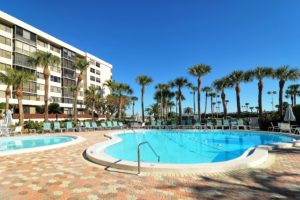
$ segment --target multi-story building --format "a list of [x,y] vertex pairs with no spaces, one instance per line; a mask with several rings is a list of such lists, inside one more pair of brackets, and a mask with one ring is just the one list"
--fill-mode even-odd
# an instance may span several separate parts
[[[24,71],[30,71],[36,74],[36,80],[24,85],[24,99],[23,101],[25,113],[36,113],[40,107],[44,105],[44,89],[43,68],[30,65],[27,60],[34,52],[39,51],[49,52],[60,58],[60,62],[59,66],[49,66],[51,72],[49,92],[49,102],[55,102],[59,103],[64,113],[70,113],[73,106],[73,97],[71,87],[75,85],[79,71],[74,69],[73,65],[73,61],[79,58],[87,60],[90,64],[85,73],[85,77],[78,93],[78,110],[84,110],[84,92],[91,84],[102,86],[106,80],[112,79],[112,65],[90,54],[80,50],[42,31],[32,26],[1,11],[0,12],[0,71],[3,71],[7,68],[12,68]],[[6,86],[0,82],[0,102],[5,102],[5,92]],[[14,91],[10,100],[10,104],[16,105],[17,101]],[[105,89],[105,94],[109,94],[109,90]]]

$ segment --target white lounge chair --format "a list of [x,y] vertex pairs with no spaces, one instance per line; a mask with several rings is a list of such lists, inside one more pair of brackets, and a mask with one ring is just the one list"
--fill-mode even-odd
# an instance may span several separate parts
[[289,123],[278,123],[280,133],[281,132],[292,132],[292,129]]
[[17,133],[22,134],[23,128],[22,126],[16,126],[14,132],[13,130],[12,135],[19,134]]
[[272,131],[272,132],[281,130],[279,128],[279,126],[274,126],[272,122],[270,122],[271,125],[268,129],[268,131]]

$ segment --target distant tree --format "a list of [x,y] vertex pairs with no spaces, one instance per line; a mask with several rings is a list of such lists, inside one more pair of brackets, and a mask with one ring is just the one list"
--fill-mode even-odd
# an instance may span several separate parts
[[197,99],[198,105],[198,113],[199,121],[201,121],[201,89],[202,77],[210,73],[211,71],[211,67],[209,65],[203,64],[197,64],[192,67],[188,69],[188,73],[193,76],[198,78],[197,79],[198,87],[197,85],[198,91],[198,95]]
[[132,116],[136,115],[135,114],[134,110],[135,104],[135,103],[138,99],[139,98],[135,96],[131,96],[130,101],[131,99],[132,107]]
[[181,123],[182,117],[182,89],[183,87],[187,87],[189,83],[187,79],[182,77],[180,77],[170,82],[170,86],[173,88],[177,88],[178,99],[179,107],[179,123]]
[[263,85],[263,79],[272,76],[273,72],[272,68],[268,67],[257,67],[253,70],[251,70],[246,73],[252,78],[254,78],[258,80],[258,92],[259,90],[258,97],[258,106],[259,118],[262,118],[262,111],[263,113],[262,103]]
[[273,78],[275,78],[279,80],[279,110],[278,110],[281,117],[283,117],[283,94],[284,86],[286,81],[292,81],[296,80],[300,78],[300,70],[296,68],[292,69],[287,65],[284,65],[278,68],[273,71]]
[[50,115],[51,114],[56,114],[60,113],[60,107],[59,103],[53,102],[54,103],[50,103],[48,107]]
[[192,115],[193,113],[193,109],[191,107],[187,107],[184,109],[184,113],[188,115]]
[[153,81],[151,77],[144,75],[140,76],[138,76],[136,77],[136,81],[141,87],[141,99],[142,115],[142,119],[143,123],[145,121],[144,116],[144,100],[145,90],[145,86],[146,86],[152,83]]
[[209,94],[212,90],[211,87],[204,87],[203,86],[202,91],[205,92],[205,113],[204,111],[205,115],[205,119],[206,117],[207,109],[207,105]]

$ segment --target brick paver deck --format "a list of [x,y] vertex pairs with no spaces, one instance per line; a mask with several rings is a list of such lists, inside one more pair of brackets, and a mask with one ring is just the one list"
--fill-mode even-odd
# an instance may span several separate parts
[[85,142],[67,147],[40,152],[0,157],[0,199],[68,199],[72,200],[79,199],[189,199],[260,199],[300,199],[300,149],[294,149],[282,150],[270,153],[270,159],[263,167],[252,169],[233,172],[225,174],[180,176],[175,174],[166,176],[162,175],[148,175],[140,176],[130,173],[108,171],[103,167],[92,164],[85,160],[82,156],[84,150],[90,145],[105,140],[103,136],[103,132],[95,132],[93,133],[82,133],[78,134],[88,139]]

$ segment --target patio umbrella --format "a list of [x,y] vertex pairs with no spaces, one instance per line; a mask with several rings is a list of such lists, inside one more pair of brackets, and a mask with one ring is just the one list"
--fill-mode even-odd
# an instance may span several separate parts
[[288,121],[290,123],[292,121],[296,121],[296,119],[293,113],[293,111],[291,106],[290,104],[286,110],[284,118],[284,121]]
[[11,110],[8,110],[5,117],[4,121],[4,125],[5,124],[9,125],[12,124],[12,114]]

